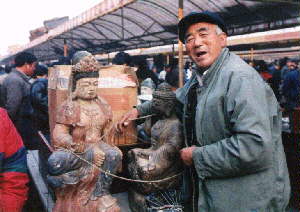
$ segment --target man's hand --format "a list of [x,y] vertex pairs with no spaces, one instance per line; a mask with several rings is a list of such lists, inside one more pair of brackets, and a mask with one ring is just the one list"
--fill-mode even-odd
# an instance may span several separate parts
[[138,117],[138,113],[137,108],[136,110],[135,108],[131,110],[125,114],[123,116],[119,122],[117,124],[116,129],[117,127],[117,132],[122,133],[124,132],[124,128],[126,128],[130,123],[130,122]]
[[196,147],[194,146],[190,147],[188,147],[181,149],[180,154],[180,156],[183,161],[185,165],[191,166],[193,164],[193,160],[192,155],[193,152]]

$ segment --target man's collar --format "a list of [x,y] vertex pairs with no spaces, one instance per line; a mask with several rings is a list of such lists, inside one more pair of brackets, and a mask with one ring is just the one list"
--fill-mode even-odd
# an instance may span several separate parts
[[26,80],[30,80],[30,77],[25,74],[21,69],[18,69],[17,67],[14,69],[16,73],[17,73],[23,78]]
[[26,76],[27,76],[22,69],[21,69],[17,67],[15,69],[19,72]]
[[199,76],[205,85],[205,82],[212,74],[213,73],[220,68],[221,64],[223,64],[223,63],[227,56],[229,52],[228,48],[226,47],[222,49],[220,54],[214,62],[210,67],[205,69],[201,69],[196,66],[195,67],[195,72],[198,77],[197,77],[199,80]]

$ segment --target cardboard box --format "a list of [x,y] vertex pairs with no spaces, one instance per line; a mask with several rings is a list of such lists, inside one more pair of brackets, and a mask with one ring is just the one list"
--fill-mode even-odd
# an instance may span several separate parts
[[[132,109],[137,103],[137,79],[134,68],[120,65],[113,65],[111,66],[107,66],[101,67],[99,74],[99,80],[97,92],[99,96],[105,99],[111,106],[113,114],[113,122],[116,123],[123,115],[125,113]],[[48,97],[49,101],[49,116],[51,135],[55,124],[56,111],[60,104],[67,99],[69,80],[71,73],[71,66],[67,65],[59,65],[49,69]],[[131,145],[137,143],[137,132],[134,124],[132,123],[123,135],[116,136],[115,145],[121,146],[124,145]]]
[[51,136],[52,139],[52,133],[55,125],[56,113],[58,106],[67,99],[68,91],[68,83],[71,72],[71,66],[67,65],[59,65],[49,68],[48,85],[48,95],[49,117],[49,121]]

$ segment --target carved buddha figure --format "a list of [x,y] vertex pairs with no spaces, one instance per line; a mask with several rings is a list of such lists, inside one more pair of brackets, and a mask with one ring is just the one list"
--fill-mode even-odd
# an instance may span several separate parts
[[[179,155],[179,150],[181,149],[183,141],[181,124],[175,113],[175,95],[168,83],[161,83],[153,93],[152,106],[152,111],[159,116],[159,120],[151,127],[151,147],[147,149],[135,148],[128,152],[129,164],[128,166],[131,177],[135,179],[146,180],[157,180],[176,175],[182,170],[182,164]],[[133,190],[130,193],[128,197],[134,201],[130,201],[132,210],[141,212],[147,210],[141,209],[145,207],[145,201],[142,196],[154,192],[179,187],[180,177],[157,183],[136,183]]]
[[70,98],[59,107],[56,120],[56,124],[53,133],[53,143],[55,151],[51,155],[48,160],[49,172],[48,181],[55,189],[57,199],[54,212],[72,212],[76,211],[85,212],[95,211],[96,212],[119,212],[120,210],[115,198],[110,195],[109,190],[113,178],[103,173],[93,165],[92,167],[91,163],[110,173],[116,173],[118,169],[121,165],[122,153],[117,147],[113,145],[114,134],[114,130],[112,126],[112,112],[110,107],[105,100],[97,96],[98,78],[99,65],[95,58],[87,52],[77,52],[72,59],[75,64],[72,68],[73,87],[72,98]]

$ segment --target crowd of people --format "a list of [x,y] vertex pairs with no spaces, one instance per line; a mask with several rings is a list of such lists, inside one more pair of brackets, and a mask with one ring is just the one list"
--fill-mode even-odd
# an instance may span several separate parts
[[[283,58],[277,59],[271,62],[267,62],[263,60],[251,60],[245,59],[245,61],[256,70],[267,84],[271,87],[280,106],[286,111],[292,110],[300,106],[300,92],[299,59],[284,57]],[[153,59],[150,63],[147,59],[147,56],[131,56],[127,53],[120,51],[112,61],[112,64],[133,66],[137,68],[137,72],[136,72],[140,85],[145,80],[149,78],[152,80],[155,85],[154,89],[159,83],[166,82],[172,86],[176,90],[179,86],[179,80],[178,61],[176,58],[172,58],[169,63],[164,63],[164,59],[162,55],[156,56],[162,58],[161,60]],[[185,63],[182,75],[184,84],[192,77],[192,70],[196,67],[193,61],[188,60]]]
[[262,60],[256,60],[247,62],[256,69],[262,77],[270,86],[272,88],[277,100],[283,109],[290,110],[296,108],[300,106],[299,95],[300,97],[300,87],[299,64],[299,60],[293,58],[289,58],[285,57],[274,61],[269,64]]
[[[154,60],[151,67],[145,56],[131,56],[124,52],[119,52],[112,61],[113,64],[137,67],[136,74],[140,84],[154,88],[163,82],[169,83],[176,91],[178,115],[182,121],[186,147],[181,150],[181,159],[185,164],[188,178],[183,179],[188,182],[193,181],[193,187],[197,192],[197,196],[193,197],[197,204],[189,204],[192,208],[203,212],[266,211],[284,211],[288,203],[290,190],[288,173],[281,138],[281,111],[285,112],[292,121],[291,112],[300,106],[300,86],[299,61],[293,58],[284,58],[268,64],[264,61],[244,61],[226,48],[227,28],[222,19],[214,13],[208,12],[190,13],[178,23],[179,38],[186,46],[190,61],[186,62],[183,75],[184,87],[178,89],[179,73],[177,60],[172,58],[168,64],[163,64],[162,60]],[[40,141],[37,132],[41,132],[50,140],[47,91],[48,85],[48,67],[40,63],[32,53],[22,52],[15,56],[13,69],[6,68],[0,71],[0,106],[6,110],[0,109],[1,122],[0,133],[0,211],[20,212],[27,196],[28,175],[26,169],[26,149],[37,149]],[[121,133],[126,127],[127,123],[139,116],[148,115],[151,110],[151,98],[126,114],[117,126]]]
[[0,155],[0,199],[5,201],[0,202],[0,211],[15,212],[21,211],[26,200],[28,198],[29,180],[26,161],[26,151],[30,149],[38,149],[40,141],[38,134],[39,130],[49,137],[48,108],[47,81],[48,67],[38,63],[37,58],[32,54],[27,52],[23,52],[16,55],[14,62],[14,67],[6,68],[1,76],[0,93],[0,106],[6,110],[1,109]]

